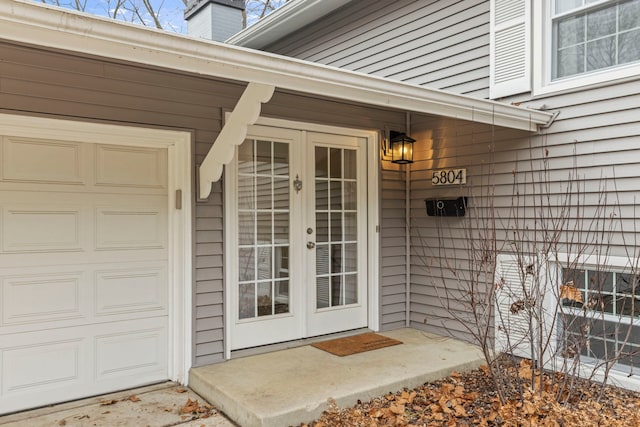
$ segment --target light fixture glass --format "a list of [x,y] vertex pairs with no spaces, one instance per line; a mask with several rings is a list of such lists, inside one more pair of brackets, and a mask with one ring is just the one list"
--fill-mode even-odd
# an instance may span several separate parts
[[415,140],[404,133],[400,133],[391,137],[390,143],[391,149],[392,159],[392,163],[401,164],[406,164],[413,163],[413,144]]

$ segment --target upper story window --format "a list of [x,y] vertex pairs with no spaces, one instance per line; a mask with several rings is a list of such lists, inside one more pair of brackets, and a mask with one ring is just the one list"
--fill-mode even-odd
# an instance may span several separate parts
[[[525,21],[531,24],[532,43],[531,66],[531,89],[534,96],[550,94],[606,84],[615,80],[628,79],[638,79],[640,75],[640,0],[526,0],[532,7],[531,19]],[[511,2],[515,0],[493,0],[497,4],[501,1]]]
[[552,10],[552,50],[553,54],[552,65],[552,80],[591,72],[634,62],[640,60],[640,0],[608,1],[586,0],[555,0]]

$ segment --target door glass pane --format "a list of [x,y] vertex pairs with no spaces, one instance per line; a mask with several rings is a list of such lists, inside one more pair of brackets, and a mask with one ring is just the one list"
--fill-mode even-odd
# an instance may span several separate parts
[[238,176],[238,208],[245,210],[252,210],[255,206],[255,195],[254,176]]
[[274,209],[283,209],[287,210],[289,206],[289,178],[274,178],[273,185],[273,195]]
[[255,291],[253,283],[239,284],[239,318],[243,319],[255,317]]
[[342,247],[342,244],[331,244],[331,273],[339,273],[343,271]]
[[290,203],[289,198],[289,145],[283,143],[261,140],[246,140],[238,149],[238,197],[237,201],[238,213],[238,305],[239,319],[247,319],[270,316],[289,312],[289,228]]
[[344,210],[357,210],[357,183],[354,181],[345,181],[344,184]]
[[333,180],[330,183],[330,194],[331,210],[342,210],[342,182]]
[[344,150],[344,179],[356,179],[357,174],[356,151],[354,150]]
[[316,308],[319,309],[358,303],[357,241],[358,217],[359,207],[357,201],[357,151],[353,149],[316,147],[315,165],[324,165],[328,149],[329,157],[328,165],[329,177],[325,175],[324,171],[315,173],[315,194],[316,266]]
[[344,260],[345,264],[344,267],[344,271],[348,273],[352,273],[357,272],[357,246],[356,242],[351,244],[345,244],[344,255]]
[[316,247],[316,275],[329,275],[329,245],[322,245],[318,244]]
[[258,316],[268,316],[273,314],[273,301],[271,289],[271,282],[264,282],[258,284],[258,296],[257,300]]
[[255,167],[258,174],[265,175],[272,175],[272,142],[268,141],[257,141],[256,148],[256,163]]
[[329,217],[327,213],[322,212],[320,213],[316,213],[316,242],[329,242]]
[[274,281],[274,314],[281,314],[289,312],[289,281],[287,280]]
[[342,157],[341,155],[343,150],[338,148],[330,148],[330,174],[331,178],[342,178]]
[[239,245],[251,245],[255,243],[255,225],[254,214],[251,212],[243,212],[239,214],[238,222],[239,234]]
[[247,248],[239,248],[239,275],[238,279],[242,282],[247,281],[253,281],[255,278],[255,259],[254,255],[255,251],[251,246]]
[[274,174],[281,176],[289,176],[289,157],[288,144],[275,142],[274,145]]
[[317,177],[324,178],[328,177],[328,148],[319,146],[315,148],[315,176]]
[[329,301],[330,297],[329,282],[329,277],[318,277],[316,281],[316,297],[317,305],[316,303],[318,309],[330,307]]
[[274,239],[274,243],[278,245],[289,244],[289,213],[274,213],[273,217],[274,221],[273,226]]
[[271,177],[263,177],[259,176],[261,177],[257,177],[256,197],[257,203],[257,208],[260,209],[270,210],[272,207],[272,189],[271,185],[272,181]]
[[316,200],[316,210],[321,211],[328,210],[329,204],[329,197],[328,180],[322,180],[316,179],[316,190],[315,194]]
[[345,232],[344,239],[346,241],[357,241],[357,214],[354,212],[348,212],[344,214],[344,234]]
[[344,275],[344,304],[352,304],[357,303],[357,275],[354,274]]

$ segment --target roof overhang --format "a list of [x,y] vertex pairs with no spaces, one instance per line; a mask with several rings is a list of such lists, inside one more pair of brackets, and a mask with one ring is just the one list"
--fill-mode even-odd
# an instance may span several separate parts
[[21,0],[0,1],[0,39],[97,56],[172,70],[238,81],[259,83],[302,93],[399,110],[443,116],[529,131],[537,131],[540,126],[547,126],[553,120],[550,113],[446,92],[286,57],[148,28]]
[[234,45],[258,49],[262,48],[313,22],[318,19],[349,3],[354,0],[291,0],[275,11],[240,32],[229,38],[226,42]]
[[243,141],[247,126],[259,118],[261,104],[269,101],[274,90],[278,88],[311,95],[403,111],[436,115],[528,131],[536,131],[542,126],[548,126],[554,118],[551,113],[518,107],[446,92],[253,50],[189,37],[43,5],[22,0],[0,1],[0,39],[149,66],[249,83],[232,114],[236,117],[226,124],[203,163],[200,178],[202,185],[201,196],[205,198],[210,189],[210,183],[218,179],[223,165],[231,160],[234,146]]

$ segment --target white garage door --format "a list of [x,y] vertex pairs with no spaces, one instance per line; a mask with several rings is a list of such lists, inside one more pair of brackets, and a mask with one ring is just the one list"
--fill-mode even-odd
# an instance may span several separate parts
[[168,287],[167,150],[4,136],[0,136],[0,414],[168,379]]

